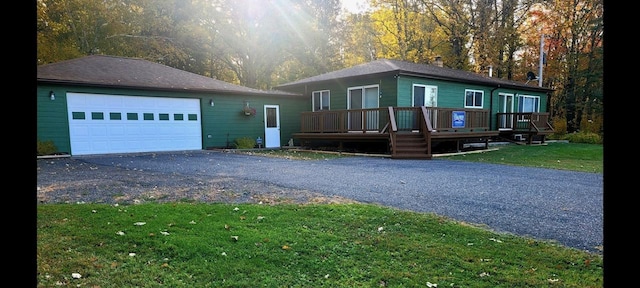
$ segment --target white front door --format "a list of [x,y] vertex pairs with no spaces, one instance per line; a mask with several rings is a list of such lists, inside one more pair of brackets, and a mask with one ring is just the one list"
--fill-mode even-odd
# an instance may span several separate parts
[[280,132],[279,109],[279,105],[264,105],[264,113],[265,117],[264,121],[265,125],[265,148],[275,148],[280,147]]

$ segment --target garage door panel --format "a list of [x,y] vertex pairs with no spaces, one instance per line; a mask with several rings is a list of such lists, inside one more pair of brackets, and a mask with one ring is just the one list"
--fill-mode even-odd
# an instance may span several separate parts
[[[202,139],[200,117],[200,99],[171,98],[73,93],[68,93],[69,120],[72,155],[115,153],[144,152],[184,150],[195,150],[202,149]],[[187,121],[189,113],[195,115],[197,121]],[[175,114],[182,114],[184,120],[175,120]],[[74,113],[81,116],[73,117]],[[161,113],[164,120],[160,120]]]

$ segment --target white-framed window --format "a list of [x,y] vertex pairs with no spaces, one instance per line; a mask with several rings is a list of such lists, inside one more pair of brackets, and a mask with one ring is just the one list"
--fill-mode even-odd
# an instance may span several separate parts
[[417,84],[413,84],[413,89],[412,106],[415,107],[426,106],[433,107],[437,107],[437,86]]
[[312,111],[329,110],[330,105],[330,91],[328,90],[323,90],[319,91],[313,91],[312,94],[312,102],[313,104]]
[[379,85],[372,85],[368,86],[351,87],[348,89],[347,109],[354,109],[379,108]]
[[[379,100],[380,94],[378,85],[367,85],[369,86],[348,87],[347,100],[347,109],[360,109],[379,108]],[[348,114],[348,130],[369,131],[378,130],[379,124],[379,110],[368,110],[366,111],[350,111]]]
[[517,97],[518,103],[518,112],[522,112],[524,113],[531,112],[535,112],[535,113],[539,112],[540,101],[540,97],[538,96],[522,95],[520,93]]
[[471,90],[467,89],[466,91],[465,89],[465,108],[483,108],[483,101],[484,91],[480,90]]

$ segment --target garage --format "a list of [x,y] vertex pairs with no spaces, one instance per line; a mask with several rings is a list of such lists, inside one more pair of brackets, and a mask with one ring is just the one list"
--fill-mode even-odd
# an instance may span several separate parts
[[150,152],[192,150],[202,150],[202,137],[200,100],[191,98],[174,98],[121,95],[112,95],[81,93],[67,93],[67,101],[71,154],[78,155],[118,153]]

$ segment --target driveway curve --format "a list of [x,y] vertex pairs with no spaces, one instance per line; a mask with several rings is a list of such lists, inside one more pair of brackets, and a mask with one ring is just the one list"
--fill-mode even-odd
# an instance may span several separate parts
[[[280,191],[289,190],[308,191],[319,194],[425,213],[434,213],[457,220],[483,226],[498,232],[509,233],[559,244],[594,253],[603,253],[603,178],[602,174],[457,161],[435,158],[431,160],[401,160],[372,157],[348,157],[325,160],[297,160],[211,151],[184,151],[162,153],[82,156],[65,159],[38,160],[38,189],[46,190],[50,194],[69,195],[60,182],[86,180],[88,186],[81,189],[90,202],[92,193],[98,193],[101,188],[88,182],[97,177],[118,181],[114,171],[138,175],[154,175],[158,186],[179,182],[188,189],[205,179],[226,179],[227,186],[234,182],[254,183],[258,187],[267,185]],[[135,179],[118,184],[125,189],[137,185]],[[69,169],[74,163],[84,165],[86,169]],[[94,192],[86,192],[89,187],[95,187]]]

